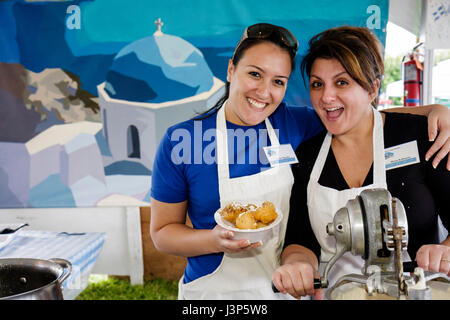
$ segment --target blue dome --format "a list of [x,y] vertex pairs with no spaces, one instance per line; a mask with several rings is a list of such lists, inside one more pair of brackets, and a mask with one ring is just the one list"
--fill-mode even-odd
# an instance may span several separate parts
[[116,55],[111,66],[106,75],[105,88],[111,98],[140,102],[159,103],[187,98],[210,90],[213,85],[213,75],[201,52],[187,41],[175,36],[160,33],[160,34],[140,39],[126,46]]

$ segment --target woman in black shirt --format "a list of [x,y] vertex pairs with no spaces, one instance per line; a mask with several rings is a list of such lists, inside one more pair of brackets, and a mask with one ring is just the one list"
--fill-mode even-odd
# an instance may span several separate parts
[[[313,278],[318,276],[318,257],[333,254],[335,242],[326,233],[326,224],[332,221],[334,213],[363,190],[370,188],[387,188],[392,196],[402,200],[407,215],[409,236],[408,253],[425,270],[437,271],[450,274],[450,237],[439,243],[438,230],[438,214],[447,230],[450,224],[449,217],[450,174],[445,168],[444,160],[435,170],[424,158],[429,145],[427,134],[426,118],[405,114],[387,114],[376,112],[378,90],[384,70],[379,41],[368,29],[355,27],[340,27],[327,30],[311,39],[310,48],[302,64],[303,69],[309,77],[310,94],[313,105],[327,130],[300,145],[296,151],[299,163],[293,166],[295,181],[291,197],[291,206],[281,266],[274,273],[273,282],[280,291],[297,297],[314,294]],[[385,169],[384,149],[399,145],[410,148],[408,152],[418,153],[418,160],[404,166]],[[330,273],[331,283],[344,274],[361,272],[362,259],[347,253],[338,260]]]

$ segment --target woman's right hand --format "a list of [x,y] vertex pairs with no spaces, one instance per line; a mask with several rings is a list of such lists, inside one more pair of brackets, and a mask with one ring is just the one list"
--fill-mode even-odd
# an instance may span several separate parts
[[317,299],[321,299],[322,291],[321,289],[317,290],[314,289],[314,277],[319,278],[319,274],[310,263],[304,262],[292,262],[281,266],[274,272],[272,281],[279,291],[285,294],[289,294],[295,298],[299,299],[303,296],[311,296],[315,295]]
[[216,252],[235,253],[247,251],[261,246],[261,242],[251,243],[247,239],[233,240],[234,233],[233,232],[222,227],[217,225],[211,230],[212,234],[213,244]]

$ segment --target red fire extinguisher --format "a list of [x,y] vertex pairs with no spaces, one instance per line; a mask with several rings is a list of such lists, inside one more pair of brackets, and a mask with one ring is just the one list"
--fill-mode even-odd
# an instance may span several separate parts
[[[423,90],[423,64],[419,60],[419,55],[416,49],[423,43],[421,43],[413,49],[413,52],[408,55],[409,60],[403,63],[404,94],[403,105],[406,106],[417,106],[421,105],[423,100],[422,96]],[[404,55],[402,62],[406,57]]]

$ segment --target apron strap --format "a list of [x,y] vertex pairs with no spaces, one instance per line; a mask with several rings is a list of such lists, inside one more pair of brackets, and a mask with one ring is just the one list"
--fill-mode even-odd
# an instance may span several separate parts
[[329,131],[327,133],[321,147],[317,158],[312,170],[310,177],[310,182],[312,182],[317,183],[320,177],[320,175],[324,166],[330,147],[331,143],[332,135]]
[[385,161],[384,150],[384,139],[383,122],[381,114],[373,107],[374,119],[373,142],[373,152],[374,156],[373,165],[373,183],[377,185],[383,185],[387,190],[386,175]]
[[226,126],[225,114],[224,110],[226,105],[226,100],[219,110],[218,109],[216,120],[216,152],[217,160],[219,187],[220,185],[220,178],[229,178],[228,153],[227,131]]
[[280,145],[279,140],[268,118],[266,118],[265,121],[267,131],[271,144],[271,146],[278,146]]

